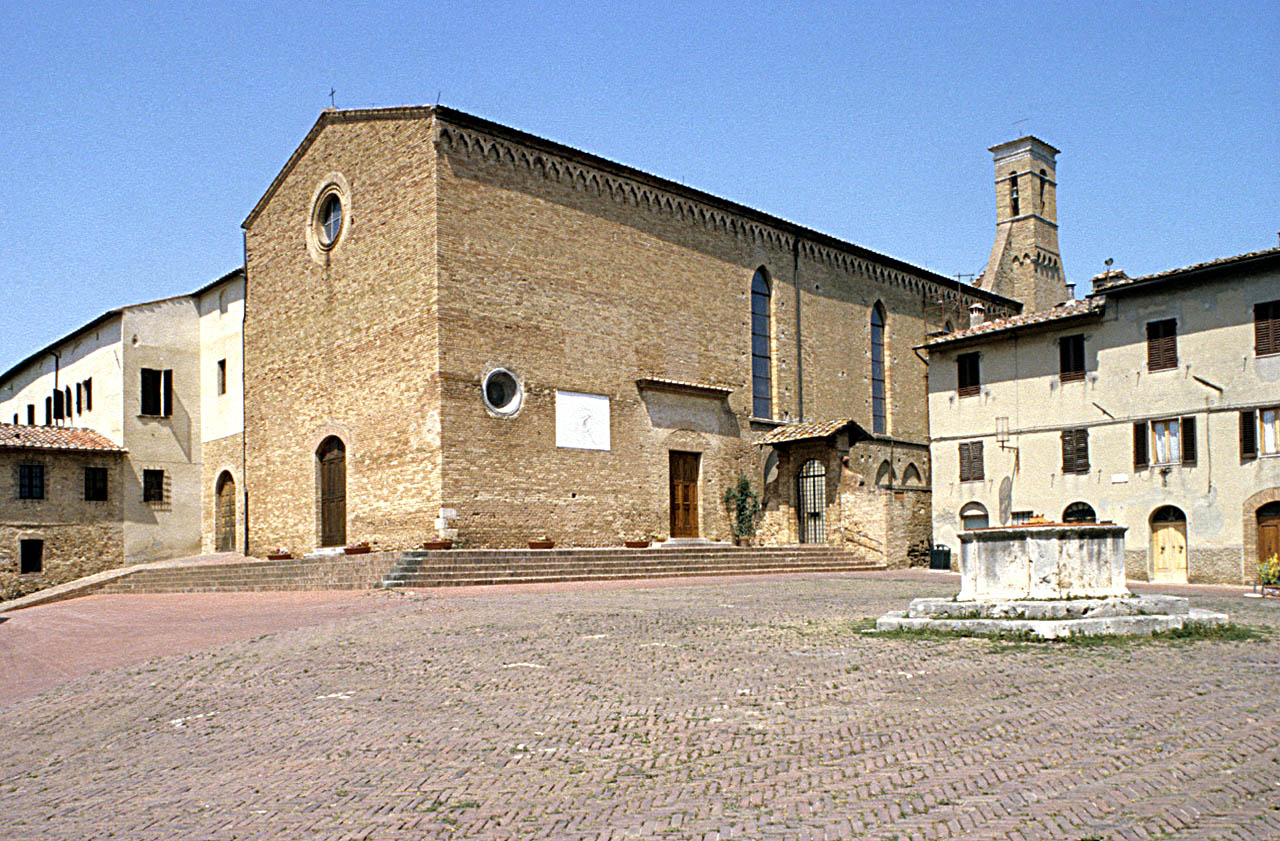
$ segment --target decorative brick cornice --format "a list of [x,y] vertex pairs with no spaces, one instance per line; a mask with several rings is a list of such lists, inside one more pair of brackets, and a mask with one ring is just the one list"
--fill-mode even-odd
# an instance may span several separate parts
[[964,307],[978,300],[1005,315],[1017,312],[1015,303],[999,296],[786,221],[755,210],[585,153],[530,136],[514,138],[503,135],[519,132],[492,124],[499,132],[469,124],[478,119],[438,108],[437,138],[441,150],[493,167],[516,170],[571,190],[609,198],[614,202],[789,255],[796,248],[805,259],[875,282]]

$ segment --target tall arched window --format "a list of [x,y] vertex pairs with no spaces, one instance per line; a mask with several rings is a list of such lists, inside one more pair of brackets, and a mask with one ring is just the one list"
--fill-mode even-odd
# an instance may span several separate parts
[[771,296],[769,280],[764,269],[760,268],[754,273],[751,292],[752,312],[751,334],[752,348],[752,371],[753,417],[772,418],[771,347],[771,326],[770,322]]
[[886,406],[886,389],[884,357],[885,313],[881,303],[877,302],[872,309],[871,318],[871,353],[872,417],[873,433],[884,435],[887,431]]
[[1015,172],[1010,174],[1010,194],[1011,216],[1019,216],[1020,200],[1017,173]]

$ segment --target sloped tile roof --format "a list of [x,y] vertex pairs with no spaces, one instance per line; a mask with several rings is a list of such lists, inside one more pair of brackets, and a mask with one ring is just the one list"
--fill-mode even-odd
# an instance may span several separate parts
[[990,320],[976,326],[937,337],[925,343],[925,347],[932,347],[975,337],[1077,317],[1101,313],[1104,302],[1101,298],[1089,298],[1065,303],[1048,310]]
[[727,396],[735,390],[733,387],[656,377],[644,377],[636,380],[637,386],[642,389],[694,392],[714,395]]
[[1193,272],[1227,266],[1232,264],[1269,256],[1280,256],[1280,247],[1220,258],[1160,272],[1131,278],[1121,272],[1112,275],[1110,279],[1104,278],[1100,284],[1095,277],[1095,292],[1103,292],[1133,285],[1146,283]]
[[95,431],[81,428],[41,426],[7,424],[0,424],[0,448],[9,449],[32,449],[125,452],[127,451]]
[[771,445],[809,439],[828,437],[841,431],[845,428],[856,423],[852,418],[838,418],[829,420],[790,424],[779,427],[765,435],[758,443],[762,445]]

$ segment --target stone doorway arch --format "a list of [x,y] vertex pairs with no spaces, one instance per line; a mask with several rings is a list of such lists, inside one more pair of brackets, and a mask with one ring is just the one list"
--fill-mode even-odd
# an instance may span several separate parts
[[236,528],[236,483],[229,471],[223,471],[218,477],[215,488],[215,550],[219,552],[233,552],[236,548],[235,532]]

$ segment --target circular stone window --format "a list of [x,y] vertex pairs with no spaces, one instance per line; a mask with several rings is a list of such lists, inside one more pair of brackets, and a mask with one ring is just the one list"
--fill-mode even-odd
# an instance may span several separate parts
[[508,416],[514,415],[520,408],[522,400],[522,392],[519,384],[514,375],[504,369],[496,369],[485,376],[483,383],[483,392],[485,403],[488,409],[499,415]]
[[341,233],[343,224],[343,207],[341,199],[337,192],[328,192],[322,196],[318,206],[318,210],[316,218],[316,236],[321,247],[327,249],[332,247]]

